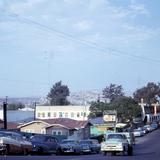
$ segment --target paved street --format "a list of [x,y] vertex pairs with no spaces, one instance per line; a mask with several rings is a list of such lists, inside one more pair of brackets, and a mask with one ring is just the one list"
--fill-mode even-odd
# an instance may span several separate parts
[[56,155],[48,156],[4,156],[6,157],[2,156],[1,155],[0,160],[106,160],[104,159],[111,160],[159,160],[160,154],[160,149],[159,151],[160,145],[159,139],[160,131],[160,130],[157,130],[143,137],[137,139],[137,143],[135,147],[134,154],[132,157],[128,156],[124,156],[120,155],[112,156],[110,155],[104,156],[101,154],[86,155],[70,156],[72,155],[64,156],[54,156]]

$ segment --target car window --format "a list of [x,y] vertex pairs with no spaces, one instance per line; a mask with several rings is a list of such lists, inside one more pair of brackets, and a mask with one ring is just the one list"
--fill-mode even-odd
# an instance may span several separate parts
[[69,144],[67,143],[72,144],[77,144],[77,142],[75,141],[69,140],[67,141],[62,141],[62,144]]
[[92,144],[92,141],[80,141],[80,144]]
[[31,141],[40,142],[44,141],[44,137],[40,136],[42,137],[38,136],[33,136],[31,139]]
[[56,143],[57,141],[55,138],[51,137],[50,138],[50,142],[52,142]]
[[107,137],[107,139],[124,139],[124,137],[122,135],[118,134],[109,134]]

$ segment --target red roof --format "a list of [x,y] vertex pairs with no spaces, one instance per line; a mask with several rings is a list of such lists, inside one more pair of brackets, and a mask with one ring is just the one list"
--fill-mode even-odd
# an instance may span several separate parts
[[82,128],[86,126],[87,124],[91,124],[90,123],[89,121],[79,121],[67,118],[56,118],[54,119],[45,119],[41,120],[43,119],[40,120],[43,121],[47,123],[52,125],[53,124],[59,124],[67,127],[73,129],[78,128]]
[[[17,129],[18,125],[17,123],[9,122],[7,124],[7,129],[11,130],[16,129]],[[0,122],[0,129],[3,129],[4,127],[4,123],[2,122],[4,121]]]

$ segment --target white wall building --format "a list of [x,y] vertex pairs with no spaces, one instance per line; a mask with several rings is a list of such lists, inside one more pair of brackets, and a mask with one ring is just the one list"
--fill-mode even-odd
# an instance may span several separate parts
[[0,110],[0,120],[3,120],[3,110]]
[[70,106],[36,106],[36,118],[39,119],[45,119],[62,118],[68,118],[76,120],[88,120],[88,116],[90,112],[89,109],[90,106],[74,106],[68,105]]

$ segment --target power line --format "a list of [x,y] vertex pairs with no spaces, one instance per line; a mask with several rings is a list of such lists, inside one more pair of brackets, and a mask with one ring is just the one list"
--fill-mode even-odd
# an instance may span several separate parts
[[[160,63],[160,59],[155,59],[147,57],[131,54],[128,53],[123,51],[107,47],[101,47],[97,46],[97,44],[87,40],[82,39],[75,37],[72,35],[58,30],[41,23],[35,21],[28,18],[22,17],[17,14],[13,13],[10,13],[7,15],[13,18],[16,18],[17,21],[21,23],[31,24],[45,31],[56,34],[59,37],[66,39],[66,38],[73,41],[76,41],[82,44],[104,53],[108,50],[111,53],[106,53],[108,54],[118,56],[122,55],[125,56],[141,60],[150,62],[159,63]],[[3,12],[7,12],[5,11],[1,9]]]

